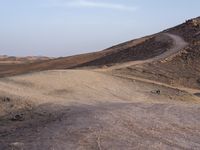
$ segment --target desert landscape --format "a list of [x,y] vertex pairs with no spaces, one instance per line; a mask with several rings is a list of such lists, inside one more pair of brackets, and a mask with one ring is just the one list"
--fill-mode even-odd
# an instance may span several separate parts
[[136,150],[134,149],[145,150],[149,149],[158,150],[200,150],[200,33],[200,17],[192,19],[188,20],[182,24],[155,34],[123,43],[101,51],[65,57],[54,58],[42,57],[18,57],[0,56],[0,150],[74,150]]

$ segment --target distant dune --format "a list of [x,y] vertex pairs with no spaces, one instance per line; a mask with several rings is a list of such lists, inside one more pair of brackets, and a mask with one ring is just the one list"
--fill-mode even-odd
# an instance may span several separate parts
[[39,61],[53,59],[48,57],[42,56],[32,56],[22,57],[10,56],[4,55],[0,55],[0,64],[17,64],[32,63],[37,62]]

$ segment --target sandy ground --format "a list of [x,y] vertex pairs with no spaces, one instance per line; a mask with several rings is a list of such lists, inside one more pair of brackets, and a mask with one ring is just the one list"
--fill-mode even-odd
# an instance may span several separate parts
[[[5,78],[0,78],[0,150],[74,150],[133,150],[137,149],[144,150],[150,149],[161,150],[177,150],[181,149],[186,150],[200,150],[200,99],[199,95],[187,90],[176,87],[171,87],[164,84],[131,78],[127,76],[118,76],[110,74],[110,72],[93,70],[58,70],[56,71],[46,71]],[[175,41],[175,45],[169,55],[174,54],[178,49],[184,45],[181,38],[170,35]]]
[[[67,71],[61,70],[59,71],[48,71],[1,79],[0,84],[1,106],[5,109],[1,109],[0,130],[0,149],[16,149],[39,150],[50,149],[54,150],[89,149],[176,149],[200,149],[200,118],[198,114],[200,113],[199,99],[191,94],[178,90],[154,84],[146,83],[128,79],[116,77],[104,73],[82,70],[69,70]],[[21,120],[12,120],[17,115],[21,115]],[[159,95],[154,92],[159,89],[161,92]],[[10,99],[6,101],[5,97]]]

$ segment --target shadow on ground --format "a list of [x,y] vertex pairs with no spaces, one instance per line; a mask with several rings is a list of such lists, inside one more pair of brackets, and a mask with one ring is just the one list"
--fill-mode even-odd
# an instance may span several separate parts
[[50,149],[63,150],[84,149],[82,150],[109,149],[125,149],[129,150],[136,149],[187,149],[196,149],[200,148],[200,115],[200,109],[196,105],[192,106],[186,106],[162,103],[106,103],[108,104],[90,105],[70,106],[66,106],[50,104],[45,104],[34,108],[30,110],[17,111],[16,114],[23,114],[23,119],[17,120],[12,120],[12,116],[5,116],[0,119],[0,149],[8,150],[11,149],[16,150],[20,149],[39,150]]
[[200,93],[196,93],[193,95],[200,97]]

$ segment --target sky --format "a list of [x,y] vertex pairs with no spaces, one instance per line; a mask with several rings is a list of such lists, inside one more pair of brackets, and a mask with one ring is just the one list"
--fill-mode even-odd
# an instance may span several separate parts
[[25,56],[51,56],[55,57],[62,56],[66,56],[83,53],[102,50],[111,46],[130,40],[158,32],[167,28],[172,27],[181,23],[188,19],[200,16],[200,0],[121,0],[0,0],[0,55]]

